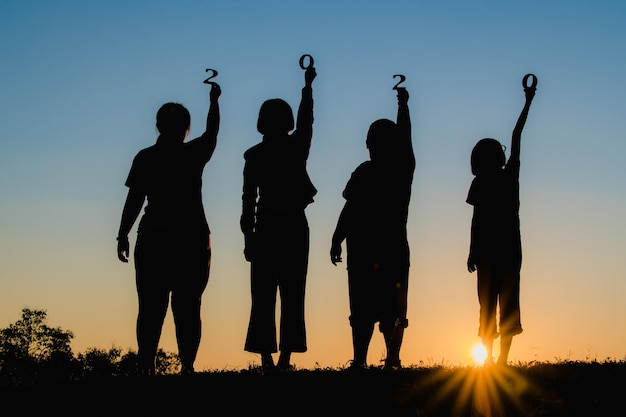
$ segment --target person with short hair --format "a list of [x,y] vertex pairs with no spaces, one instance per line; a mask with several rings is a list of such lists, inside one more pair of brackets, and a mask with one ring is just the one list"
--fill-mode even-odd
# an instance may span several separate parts
[[408,212],[415,164],[408,104],[409,94],[405,88],[399,86],[397,90],[398,108],[396,122],[386,119],[377,120],[371,124],[367,134],[366,144],[371,158],[359,165],[352,174],[343,192],[345,202],[332,237],[330,257],[334,265],[342,261],[342,241],[346,241],[347,262],[351,328],[353,345],[353,356],[351,367],[367,367],[367,354],[376,321],[384,337],[386,348],[385,369],[401,368],[400,352],[405,328],[408,327],[407,306],[410,260],[410,253],[407,232]]
[[[291,353],[307,351],[305,319],[305,293],[309,251],[309,228],[305,210],[317,192],[309,177],[306,166],[312,139],[313,113],[312,83],[316,76],[315,68],[311,66],[304,71],[305,83],[294,129],[294,119],[291,107],[284,100],[276,98],[265,101],[260,108],[257,124],[257,131],[263,135],[262,141],[247,150],[244,154],[245,163],[243,174],[242,211],[239,224],[245,240],[244,257],[250,262],[251,296],[251,310],[244,351],[261,354],[262,370],[291,370]],[[280,342],[277,346],[275,309],[278,291],[280,295]],[[271,355],[279,350],[280,354],[276,366]]]
[[524,81],[525,103],[512,134],[511,153],[507,162],[503,145],[494,138],[485,138],[478,141],[471,152],[471,169],[474,176],[465,202],[473,206],[473,215],[471,225],[470,249],[466,267],[470,273],[477,271],[477,290],[480,307],[479,314],[479,329],[478,334],[487,353],[485,365],[493,365],[493,341],[500,336],[500,351],[497,364],[506,366],[513,336],[522,333],[519,296],[522,255],[519,212],[519,180],[521,135],[536,89],[535,84],[527,86]]

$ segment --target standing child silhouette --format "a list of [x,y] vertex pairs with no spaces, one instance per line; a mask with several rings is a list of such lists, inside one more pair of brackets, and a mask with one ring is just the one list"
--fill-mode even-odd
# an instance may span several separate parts
[[351,328],[353,345],[352,367],[366,367],[369,344],[377,321],[385,341],[386,349],[385,368],[401,368],[400,353],[405,328],[408,326],[407,313],[407,297],[410,260],[409,247],[406,228],[415,162],[411,134],[411,125],[408,104],[409,95],[406,89],[396,85],[398,105],[397,122],[386,119],[379,119],[371,124],[367,134],[366,143],[371,159],[361,163],[352,174],[343,192],[345,202],[332,237],[330,256],[332,264],[342,261],[342,241],[346,241],[347,262]]
[[136,326],[139,368],[141,373],[151,375],[155,374],[155,361],[160,337],[170,298],[175,327],[182,375],[194,373],[194,364],[201,337],[201,298],[208,282],[211,256],[210,233],[202,202],[202,174],[216,147],[220,118],[218,99],[222,91],[217,83],[211,83],[210,102],[205,131],[200,137],[190,141],[185,141],[190,129],[190,116],[188,110],[179,103],[166,103],[157,111],[156,124],[159,134],[155,144],[138,152],[133,161],[126,183],[128,191],[119,226],[117,252],[120,261],[127,262],[130,250],[128,235],[147,198],[147,204],[138,227],[134,256],[139,309]]
[[[309,228],[304,209],[313,201],[316,190],[309,178],[306,167],[312,138],[313,114],[312,83],[317,73],[311,61],[304,74],[305,82],[294,131],[294,119],[291,107],[284,100],[276,98],[265,101],[260,108],[256,129],[263,135],[262,141],[246,151],[243,178],[242,211],[240,222],[245,241],[244,256],[251,264],[251,310],[244,350],[261,354],[262,368],[267,371],[275,368],[272,354],[281,349],[276,367],[281,370],[290,370],[291,352],[305,352],[307,348],[305,321],[305,293],[309,248]],[[276,345],[276,310],[277,290],[280,295],[280,346]]]
[[[503,147],[497,140],[490,138],[479,139],[471,152],[471,170],[475,177],[471,183],[466,202],[474,207],[471,225],[470,249],[467,264],[468,272],[477,272],[477,290],[480,308],[479,313],[479,335],[487,352],[486,365],[493,364],[493,341],[500,336],[500,352],[496,363],[506,366],[513,336],[522,333],[519,296],[520,288],[520,274],[522,258],[519,212],[519,179],[521,134],[525,124],[530,106],[535,94],[537,78],[529,73],[523,80],[525,103],[512,134],[510,157],[507,162]],[[531,77],[532,81],[530,86],[526,83]]]

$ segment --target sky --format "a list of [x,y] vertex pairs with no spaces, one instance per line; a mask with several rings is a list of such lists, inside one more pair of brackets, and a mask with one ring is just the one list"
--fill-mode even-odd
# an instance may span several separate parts
[[[249,267],[243,256],[243,237],[239,228],[244,150],[261,141],[255,124],[261,102],[278,96],[297,108],[305,76],[298,64],[301,54],[312,54],[318,75],[313,84],[315,124],[308,169],[319,194],[306,210],[312,234],[306,300],[308,351],[292,355],[292,363],[300,368],[347,366],[352,354],[345,262],[334,267],[329,259],[330,241],[343,201],[341,193],[353,169],[368,158],[364,139],[370,123],[379,118],[396,119],[395,74],[406,75],[416,164],[408,226],[411,255],[408,320],[401,356],[404,365],[471,365],[470,350],[479,340],[476,276],[466,270],[472,208],[464,202],[472,179],[468,157],[478,138],[493,137],[507,145],[524,100],[521,80],[528,72],[538,76],[537,90],[522,137],[520,188],[523,258],[520,299],[524,332],[514,339],[509,359],[514,362],[623,359],[626,354],[626,164],[626,76],[626,3],[618,0],[482,1],[247,1],[40,1],[0,0],[0,329],[20,319],[22,308],[47,310],[48,325],[72,331],[75,354],[90,348],[136,350],[135,325],[137,310],[133,263],[118,262],[115,239],[127,190],[124,183],[134,155],[156,140],[155,113],[165,101],[184,103],[192,115],[191,138],[202,134],[208,107],[207,67],[219,71],[221,122],[217,148],[203,175],[203,200],[212,235],[213,263],[202,307],[203,333],[196,370],[238,370],[260,363],[257,355],[243,351],[250,306]],[[171,313],[167,315],[160,346],[167,351],[177,351]],[[376,366],[385,357],[382,335],[375,331],[367,360]],[[129,236],[133,246],[136,227]]]

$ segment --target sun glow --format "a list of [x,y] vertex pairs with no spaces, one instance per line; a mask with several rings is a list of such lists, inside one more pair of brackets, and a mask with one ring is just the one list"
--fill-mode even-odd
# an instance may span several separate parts
[[481,343],[477,343],[472,347],[471,352],[471,356],[477,365],[483,365],[484,362],[487,356],[487,352],[485,348]]

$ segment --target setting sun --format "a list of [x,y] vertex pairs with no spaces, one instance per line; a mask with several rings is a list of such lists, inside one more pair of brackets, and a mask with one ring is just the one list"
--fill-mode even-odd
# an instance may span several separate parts
[[487,353],[485,348],[481,343],[477,343],[472,347],[471,351],[471,355],[472,359],[476,362],[476,364],[482,365],[486,359]]

